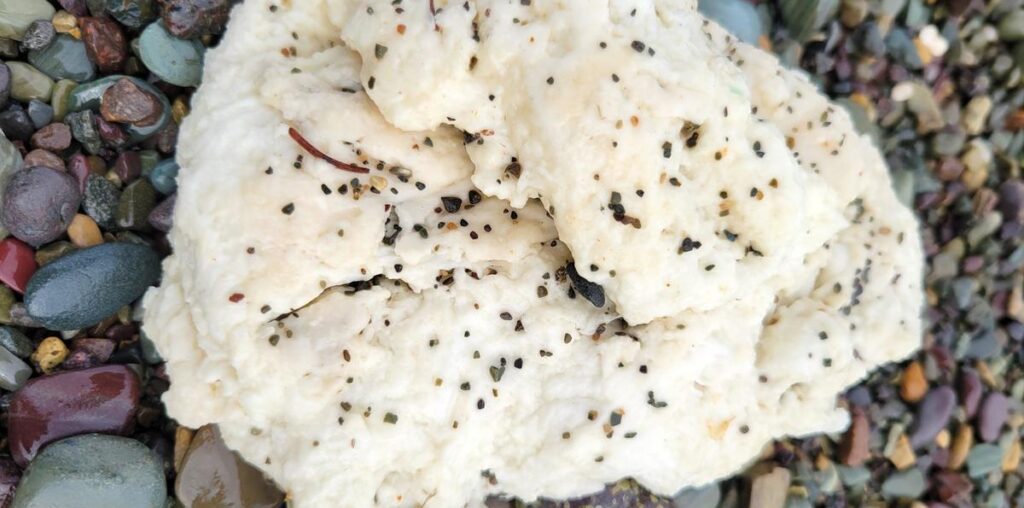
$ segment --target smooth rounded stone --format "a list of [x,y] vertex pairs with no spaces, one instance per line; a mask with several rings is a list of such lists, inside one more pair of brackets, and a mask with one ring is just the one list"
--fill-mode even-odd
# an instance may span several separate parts
[[6,111],[0,113],[0,128],[9,140],[27,141],[35,130],[33,125],[31,119],[25,111],[19,107],[12,107]]
[[79,20],[82,31],[82,39],[86,46],[88,56],[101,72],[108,73],[121,71],[128,56],[128,43],[118,23],[106,18],[85,17]]
[[102,149],[102,141],[95,121],[94,112],[87,110],[67,114],[64,121],[70,127],[74,139],[78,141],[88,153],[95,155],[99,153]]
[[927,487],[926,479],[920,469],[915,468],[904,471],[897,472],[889,476],[883,483],[881,489],[883,496],[889,499],[917,499],[923,494]]
[[244,507],[249,508],[277,508],[283,500],[283,494],[259,471],[225,446],[215,425],[207,425],[197,430],[182,461],[175,483],[175,493],[178,500],[192,508]]
[[0,4],[0,37],[19,41],[32,22],[38,20],[49,19],[55,14],[56,10],[47,0],[3,0]]
[[11,76],[11,72],[7,65],[0,61],[0,108],[6,107],[9,101],[10,97],[12,83]]
[[24,334],[15,328],[7,326],[0,326],[0,346],[12,353],[18,358],[25,359],[31,355],[35,348],[31,340]]
[[30,51],[43,49],[55,39],[56,35],[56,31],[53,23],[49,20],[41,20],[32,21],[25,31],[21,43],[21,48],[25,51]]
[[133,429],[141,391],[140,378],[129,368],[122,365],[109,365],[89,369],[63,372],[34,379],[15,394],[10,403],[8,430],[9,447],[15,461],[24,467],[45,445],[69,436],[95,432],[128,435]]
[[817,32],[826,22],[834,17],[839,7],[840,0],[781,0],[780,5],[781,14],[789,34],[796,40],[805,41]]
[[149,287],[157,282],[160,274],[160,258],[152,249],[141,245],[125,243],[107,243],[97,246],[74,251],[40,268],[29,282],[24,301],[28,314],[47,328],[54,330],[74,330],[95,324],[138,299]]
[[88,56],[85,43],[66,34],[61,34],[49,45],[42,49],[29,52],[28,61],[38,69],[54,80],[67,79],[81,82],[92,80],[96,74],[96,68]]
[[65,507],[86,508],[165,508],[167,495],[163,468],[159,458],[140,442],[129,438],[96,434],[88,434],[68,438],[46,447],[26,469],[18,487],[12,508],[48,508]]
[[173,194],[177,188],[177,177],[180,167],[174,159],[167,159],[157,164],[153,169],[149,176],[151,182],[156,190],[165,195]]
[[977,416],[977,428],[979,437],[986,442],[993,442],[998,439],[1004,425],[1007,421],[1009,417],[1009,400],[1005,395],[999,392],[991,392],[985,398],[979,409]]
[[121,195],[121,191],[112,182],[98,175],[88,175],[86,182],[83,201],[83,208],[87,215],[104,229],[116,229],[116,218]]
[[1006,16],[1001,19],[998,26],[999,38],[1005,41],[1019,41],[1024,40],[1024,10],[1017,9],[1012,11]]
[[153,123],[127,124],[126,129],[132,142],[139,142],[152,136],[165,128],[170,121],[171,115],[171,106],[165,95],[160,91],[148,83],[136,78],[120,75],[113,75],[88,83],[80,85],[72,92],[68,107],[72,111],[80,111],[87,110],[100,111],[103,103],[106,91],[122,79],[128,79],[139,89],[156,98],[160,106],[161,110],[159,117]]
[[37,265],[34,258],[34,252],[32,248],[23,242],[14,238],[6,238],[0,242],[0,281],[19,293],[23,293],[27,286],[28,281],[37,269]]
[[6,349],[0,347],[0,388],[10,391],[14,391],[20,388],[28,381],[32,374],[32,369],[23,361]]
[[46,102],[50,100],[53,91],[54,81],[44,73],[27,63],[14,61],[6,64],[10,70],[12,82],[11,91],[11,97],[22,102],[26,102],[36,99]]
[[53,119],[56,121],[63,121],[69,110],[68,106],[72,90],[79,85],[75,82],[70,80],[60,80],[54,85],[50,103],[53,109]]
[[703,15],[717,22],[739,39],[749,44],[757,45],[763,33],[763,29],[757,9],[750,3],[745,0],[699,0],[699,10]]
[[66,166],[63,160],[55,154],[49,151],[42,149],[35,149],[28,153],[23,160],[26,167],[33,167],[38,166],[50,168],[59,171],[66,171]]
[[940,386],[930,390],[918,407],[915,417],[913,430],[910,436],[911,445],[915,448],[920,448],[932,442],[941,430],[944,429],[950,418],[956,405],[956,394],[953,389],[948,386]]
[[155,19],[158,13],[153,0],[106,0],[106,11],[115,19],[122,24],[133,29],[140,29],[146,24]]
[[160,21],[151,24],[144,30],[139,39],[139,55],[143,62],[150,71],[164,81],[178,86],[187,87],[197,86],[201,80],[204,48],[198,41],[181,39],[170,34]]
[[173,35],[185,39],[191,39],[206,35],[212,35],[220,33],[224,28],[233,3],[231,0],[159,0],[162,8],[162,19],[169,32]]
[[43,149],[54,152],[59,152],[66,149],[70,146],[72,139],[71,130],[66,124],[60,123],[52,123],[38,130],[31,138],[31,143],[33,147]]
[[77,183],[71,175],[43,167],[32,167],[15,173],[6,185],[0,218],[7,229],[17,238],[33,246],[38,246],[56,239],[63,234],[78,208],[81,200]]
[[40,129],[52,122],[54,118],[54,108],[48,104],[38,100],[33,100],[29,102],[26,110],[34,126],[38,129]]
[[153,209],[148,218],[149,224],[158,230],[165,233],[169,232],[173,225],[173,215],[176,198],[176,193],[167,198]]
[[148,217],[156,206],[157,202],[156,192],[149,180],[139,179],[127,186],[122,193],[118,208],[117,219],[117,226],[123,229],[137,231],[149,231]]

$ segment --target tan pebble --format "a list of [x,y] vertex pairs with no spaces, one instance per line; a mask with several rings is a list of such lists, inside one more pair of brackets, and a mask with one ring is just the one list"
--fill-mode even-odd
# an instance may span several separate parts
[[74,15],[69,12],[64,10],[56,12],[51,20],[57,33],[68,33],[77,28],[78,20]]
[[960,469],[964,464],[968,454],[973,444],[973,430],[970,425],[960,425],[950,450],[949,459],[947,464],[947,468],[954,471]]
[[913,403],[920,401],[928,391],[928,382],[923,368],[919,362],[913,360],[904,370],[901,376],[901,383],[900,394],[903,399],[908,402]]
[[82,248],[89,247],[103,243],[103,239],[102,234],[98,226],[93,219],[86,215],[82,214],[76,214],[68,228],[68,235],[72,243],[77,247]]
[[904,470],[912,466],[916,463],[916,456],[910,444],[909,440],[905,434],[901,434],[892,452],[887,458],[900,470]]
[[1006,451],[1002,461],[1002,472],[1013,472],[1017,470],[1020,464],[1022,451],[1021,450],[1021,444],[1020,440],[1014,440]]
[[180,471],[181,466],[186,453],[188,450],[193,438],[194,432],[193,430],[183,426],[179,426],[175,432],[175,437],[173,455],[173,462],[175,471]]
[[943,429],[935,438],[935,443],[941,448],[947,448],[950,444],[951,438],[951,434],[947,429]]
[[67,358],[69,351],[66,345],[60,338],[51,336],[43,340],[36,348],[31,357],[32,361],[45,373],[50,373],[57,367]]

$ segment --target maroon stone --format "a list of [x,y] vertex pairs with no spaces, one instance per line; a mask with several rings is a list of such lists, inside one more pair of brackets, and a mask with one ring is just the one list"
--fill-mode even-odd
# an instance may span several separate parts
[[913,448],[920,448],[933,441],[940,431],[946,427],[956,405],[956,394],[953,389],[948,386],[940,386],[930,390],[918,407],[914,423],[914,429],[911,434],[910,439]]
[[30,278],[36,270],[37,266],[34,256],[34,250],[23,242],[14,238],[7,238],[0,242],[0,281],[19,293],[23,294]]
[[1009,417],[1009,402],[1006,396],[999,392],[991,392],[985,398],[979,409],[977,416],[977,428],[979,436],[983,441],[988,442],[996,441],[999,437],[1003,427]]
[[100,116],[95,117],[98,132],[101,139],[105,145],[116,149],[120,149],[128,145],[130,139],[128,135],[119,125],[107,121]]
[[21,476],[21,470],[10,458],[0,458],[0,508],[9,508],[12,504],[16,488]]
[[47,150],[53,152],[59,152],[68,148],[71,144],[72,140],[72,136],[70,128],[65,123],[51,123],[38,130],[31,138],[31,143],[33,147]]
[[105,364],[113,353],[116,346],[114,342],[108,339],[92,338],[81,338],[72,341],[72,350],[68,357],[61,365],[63,369],[70,370],[75,370],[89,368]]
[[24,167],[36,167],[38,166],[50,168],[59,171],[65,171],[66,169],[64,161],[60,157],[53,153],[43,149],[36,149],[25,155],[24,162]]
[[132,431],[140,395],[140,380],[132,370],[122,365],[111,365],[84,370],[67,372],[37,378],[30,381],[13,395],[9,411],[8,435],[10,450],[15,461],[20,465],[26,465],[44,445],[59,439],[79,434],[95,432],[127,435]]
[[128,47],[126,39],[119,25],[110,19],[104,18],[85,17],[78,20],[82,33],[82,39],[85,44],[89,59],[95,63],[98,69],[105,73],[112,73],[122,70],[128,55]]
[[961,401],[964,407],[967,418],[973,418],[977,411],[980,403],[983,389],[981,380],[978,374],[974,371],[966,368],[961,375],[958,389]]
[[118,156],[114,164],[113,169],[122,182],[126,184],[136,180],[141,174],[142,165],[141,158],[138,152],[125,152]]
[[110,122],[127,123],[139,126],[148,126],[156,122],[161,116],[163,107],[158,98],[138,86],[130,79],[124,78],[119,80],[104,92],[101,104],[101,114],[104,119]]

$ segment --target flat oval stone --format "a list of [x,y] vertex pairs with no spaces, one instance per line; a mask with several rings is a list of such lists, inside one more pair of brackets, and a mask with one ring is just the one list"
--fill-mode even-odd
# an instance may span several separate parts
[[159,163],[154,167],[149,176],[151,183],[157,191],[165,195],[173,194],[177,188],[177,176],[180,169],[179,165],[172,159],[167,159]]
[[34,379],[15,393],[9,407],[8,440],[14,461],[24,466],[47,444],[74,435],[97,432],[126,435],[133,430],[135,414],[138,408],[141,386],[139,378],[130,368],[122,365],[109,365],[89,369],[58,373]]
[[31,277],[37,269],[33,249],[23,242],[14,238],[6,238],[0,242],[0,280],[9,287],[19,293],[23,293]]
[[45,167],[32,167],[15,173],[7,184],[4,193],[4,200],[0,216],[4,225],[14,236],[31,245],[38,246],[53,240],[63,234],[78,208],[81,200],[77,182],[70,175]]
[[50,100],[55,82],[45,74],[31,65],[23,62],[12,61],[6,63],[11,73],[12,84],[10,96],[18,101],[26,102],[36,99],[46,102]]
[[81,82],[92,80],[96,74],[96,67],[88,57],[86,46],[82,41],[65,34],[60,34],[48,45],[42,49],[28,52],[28,61],[42,72],[54,80],[67,79]]
[[96,434],[69,437],[46,447],[26,469],[18,487],[12,508],[46,508],[65,507],[86,508],[166,508],[167,496],[164,474],[159,458],[140,442],[129,438]]
[[117,312],[120,308],[133,302],[143,295],[147,288],[157,282],[160,274],[160,258],[152,249],[142,245],[115,242],[100,245],[72,252],[40,268],[31,279],[25,294],[25,305],[29,315],[47,328],[54,330],[73,330],[92,325]]
[[986,442],[993,442],[998,439],[1004,425],[1007,421],[1009,417],[1009,400],[1005,395],[999,392],[991,392],[986,396],[979,409],[977,416],[977,428],[979,437]]
[[104,73],[113,73],[121,70],[128,56],[128,45],[120,26],[115,22],[106,18],[85,17],[78,20],[82,30],[82,39],[85,44],[89,59]]
[[6,38],[20,41],[24,33],[32,22],[38,20],[49,19],[55,14],[56,10],[47,0],[3,0],[0,4],[0,38]]
[[257,469],[246,462],[225,446],[216,427],[208,425],[199,429],[193,437],[187,453],[184,457],[175,484],[175,493],[178,500],[192,508],[221,508],[225,507],[266,508],[277,508],[283,500],[283,494]]
[[947,424],[956,405],[957,398],[953,389],[948,386],[940,386],[930,390],[918,407],[914,423],[914,429],[911,434],[910,440],[913,448],[920,448],[930,443]]
[[199,42],[177,38],[169,33],[160,21],[151,24],[144,30],[139,39],[139,55],[146,67],[162,80],[175,85],[185,87],[197,86],[201,80],[204,48]]

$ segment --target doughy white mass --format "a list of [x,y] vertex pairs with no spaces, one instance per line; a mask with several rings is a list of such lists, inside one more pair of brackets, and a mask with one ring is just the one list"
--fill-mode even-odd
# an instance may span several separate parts
[[[588,494],[619,478],[633,477],[660,495],[714,480],[738,470],[775,437],[842,430],[849,418],[835,396],[879,364],[902,358],[919,346],[922,255],[915,219],[896,198],[879,152],[802,75],[782,68],[772,56],[734,40],[695,12],[695,2],[660,0],[465,1],[249,0],[235,10],[223,43],[207,55],[206,76],[180,133],[177,207],[161,286],[145,297],[145,331],[165,358],[172,385],[164,399],[170,414],[185,426],[218,423],[226,442],[277,480],[297,507],[480,506],[488,495],[563,498]],[[301,147],[289,129],[332,158],[370,171],[364,175],[340,169]]]

